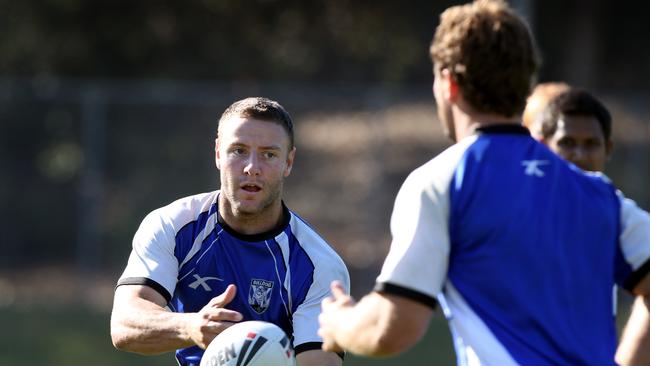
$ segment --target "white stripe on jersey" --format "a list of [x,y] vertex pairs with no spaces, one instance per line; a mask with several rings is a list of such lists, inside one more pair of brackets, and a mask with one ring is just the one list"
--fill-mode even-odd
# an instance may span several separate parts
[[489,366],[503,366],[518,365],[505,348],[496,338],[486,325],[470,307],[459,292],[453,286],[449,280],[445,284],[445,295],[447,304],[452,315],[448,317],[449,322],[455,333],[454,338],[454,343],[458,359],[463,360],[465,365],[472,366],[476,366],[480,365]]
[[283,285],[288,294],[289,308],[289,315],[292,311],[293,307],[291,285],[291,272],[289,264],[290,252],[288,237],[284,231],[274,238],[281,249],[284,262],[286,270],[286,273]]

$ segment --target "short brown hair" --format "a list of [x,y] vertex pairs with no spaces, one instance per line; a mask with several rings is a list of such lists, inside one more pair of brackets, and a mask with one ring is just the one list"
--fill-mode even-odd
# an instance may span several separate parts
[[451,7],[441,14],[440,23],[436,30],[429,52],[436,68],[448,70],[460,87],[464,98],[478,112],[494,113],[510,117],[519,114],[523,111],[538,65],[537,57],[532,37],[524,20],[502,0],[478,0],[470,4]]
[[294,132],[293,123],[291,117],[284,107],[277,102],[268,98],[258,97],[250,97],[235,102],[226,109],[221,116],[218,122],[217,135],[218,136],[219,125],[228,118],[233,116],[256,119],[276,123],[282,126],[289,138],[289,149],[294,148]]
[[559,95],[571,89],[567,83],[561,82],[546,82],[536,85],[529,97],[527,99],[527,103],[522,118],[524,126],[525,126],[532,130],[539,127],[535,125],[536,118],[544,109],[550,101]]

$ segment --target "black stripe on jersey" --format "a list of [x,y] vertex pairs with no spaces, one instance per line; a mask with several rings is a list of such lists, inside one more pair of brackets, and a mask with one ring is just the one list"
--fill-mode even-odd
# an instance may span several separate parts
[[[306,342],[294,347],[294,351],[295,355],[296,355],[303,352],[311,350],[321,350],[323,342]],[[343,352],[341,353],[337,353],[337,354],[343,361],[345,358],[345,353]]]
[[497,134],[513,134],[530,135],[529,129],[520,124],[510,123],[499,123],[493,124],[486,125],[476,128],[476,131],[480,133]]
[[437,307],[437,302],[435,298],[418,291],[403,287],[395,284],[378,282],[374,287],[374,291],[382,293],[394,295],[404,297],[415,301],[434,309]]
[[650,258],[646,262],[635,271],[630,274],[624,282],[623,287],[628,291],[632,292],[635,287],[650,273]]
[[125,278],[119,281],[118,282],[116,287],[123,285],[142,285],[150,287],[159,293],[165,298],[166,302],[170,301],[172,297],[170,293],[161,285],[155,281],[151,279],[143,277],[132,277],[128,278]]
[[217,211],[217,219],[219,226],[223,228],[227,232],[234,237],[240,240],[248,242],[259,242],[273,239],[284,231],[290,225],[291,213],[283,201],[282,204],[282,222],[274,228],[262,233],[246,235],[238,232],[227,224],[221,214]]

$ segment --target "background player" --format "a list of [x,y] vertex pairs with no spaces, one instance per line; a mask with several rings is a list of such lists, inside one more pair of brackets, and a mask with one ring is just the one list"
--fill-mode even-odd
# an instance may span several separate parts
[[534,123],[535,118],[540,115],[543,110],[547,106],[548,102],[560,94],[569,90],[570,86],[563,82],[547,82],[543,83],[537,84],[528,98],[522,117],[523,124],[530,130],[532,136],[539,140],[541,133],[540,127]]
[[[560,84],[567,90],[543,101],[544,109],[536,110],[527,105],[526,109],[529,113],[527,123],[539,133],[535,137],[561,156],[584,170],[602,172],[613,150],[613,143],[611,139],[612,123],[611,114],[603,103],[587,91],[569,88],[567,84]],[[650,305],[640,295],[635,301],[632,313],[624,331],[617,351],[616,360],[622,365],[650,365]],[[528,102],[542,98],[533,93]],[[628,201],[629,206],[641,211],[632,201]],[[644,211],[638,215],[648,215]],[[534,90],[542,90],[538,87]]]
[[295,155],[293,124],[289,114],[277,102],[262,98],[248,98],[232,104],[220,117],[215,145],[215,162],[220,172],[221,190],[183,198],[150,213],[144,220],[134,237],[132,254],[116,288],[111,323],[111,335],[115,346],[120,349],[146,354],[161,353],[177,349],[176,356],[180,365],[198,365],[204,349],[215,336],[235,322],[243,320],[262,320],[276,323],[292,338],[298,365],[341,365],[340,355],[321,351],[321,340],[317,332],[321,300],[329,294],[329,283],[334,280],[340,281],[347,292],[349,287],[349,275],[341,259],[316,232],[282,203],[283,181],[291,172]]
[[[614,364],[616,338],[611,299],[613,283],[618,282],[645,296],[650,293],[650,277],[646,276],[650,255],[650,224],[637,216],[631,217],[610,183],[568,164],[530,137],[520,121],[536,66],[532,37],[522,19],[502,1],[477,1],[468,5],[451,7],[443,13],[431,47],[435,77],[433,88],[442,125],[457,143],[408,176],[396,199],[391,221],[392,243],[374,291],[355,303],[336,283],[332,285],[334,297],[324,300],[320,332],[327,350],[345,349],[364,355],[389,355],[406,349],[422,338],[435,305],[435,295],[443,289],[453,314],[454,327],[463,344],[456,343],[460,360],[469,364],[513,365],[518,364]],[[627,223],[638,221],[621,232],[618,219],[621,212]]]

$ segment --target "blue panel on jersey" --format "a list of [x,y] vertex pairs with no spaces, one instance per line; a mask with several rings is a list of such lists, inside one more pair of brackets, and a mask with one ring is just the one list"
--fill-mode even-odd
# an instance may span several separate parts
[[186,255],[190,250],[195,239],[205,226],[209,217],[216,212],[217,208],[216,203],[211,205],[209,210],[200,214],[197,219],[183,226],[176,234],[176,243],[174,253],[175,257],[179,260],[179,264],[184,259]]
[[616,334],[612,317],[612,288],[614,284],[618,243],[619,202],[612,187],[598,178],[585,175],[570,166],[528,136],[511,134],[483,134],[467,150],[451,183],[450,204],[450,231],[451,247],[448,276],[473,310],[483,321],[518,363],[526,365],[561,364],[603,364],[603,360],[613,360],[616,343]]
[[[282,328],[290,337],[293,333],[292,314],[305,299],[313,280],[314,265],[293,234],[288,221],[283,233],[289,238],[289,262],[291,278],[291,295],[284,286],[287,270],[280,245],[274,238],[258,241],[243,240],[250,237],[239,236],[230,229],[225,230],[222,224],[217,224],[215,230],[204,240],[200,249],[179,271],[179,280],[169,306],[178,312],[197,312],[214,297],[218,296],[231,284],[237,285],[236,297],[225,308],[240,312],[243,316],[243,320],[259,320],[272,322]],[[175,352],[182,365],[193,365],[192,360],[198,360],[203,353],[199,347],[191,347]],[[199,230],[188,231],[180,238],[189,252],[188,241],[193,242]],[[289,310],[289,295],[293,306]],[[197,222],[196,227],[200,226],[201,218]]]

